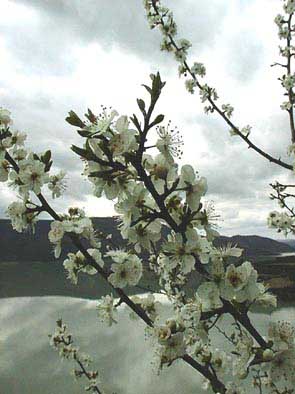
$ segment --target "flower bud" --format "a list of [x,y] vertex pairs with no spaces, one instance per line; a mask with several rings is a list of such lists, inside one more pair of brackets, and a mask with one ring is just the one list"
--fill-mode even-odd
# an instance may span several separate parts
[[242,380],[247,378],[248,374],[248,373],[247,369],[241,369],[238,373],[238,375],[237,373],[238,378]]
[[0,124],[4,124],[6,126],[11,123],[10,111],[6,110],[7,109],[0,108]]
[[176,320],[172,319],[167,319],[166,322],[167,327],[171,330],[171,333],[176,333],[177,331],[181,331],[180,328],[181,328],[179,324]]
[[162,326],[157,329],[157,333],[158,339],[160,343],[164,341],[164,342],[169,338],[171,337],[171,331],[169,327],[167,326]]
[[262,356],[263,360],[264,361],[271,361],[273,359],[274,353],[271,349],[266,349],[266,351],[265,349]]

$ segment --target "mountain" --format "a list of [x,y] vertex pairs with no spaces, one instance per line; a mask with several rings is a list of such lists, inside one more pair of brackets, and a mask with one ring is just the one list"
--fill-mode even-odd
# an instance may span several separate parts
[[[42,262],[54,260],[51,244],[48,239],[48,235],[51,221],[47,220],[41,220],[37,223],[35,234],[25,233],[18,233],[11,228],[10,220],[0,219],[0,263],[12,261],[19,262],[28,262],[37,261]],[[254,235],[248,236],[235,235],[231,237],[220,236],[213,242],[217,246],[224,246],[230,243],[244,249],[243,257],[252,257],[266,255],[277,255],[283,253],[295,253],[295,248],[287,244],[272,239]],[[118,221],[112,217],[98,217],[92,219],[95,228],[106,234],[112,234],[113,243],[119,247],[125,246],[117,227]],[[70,240],[65,237],[63,241],[63,252],[59,260],[63,261],[67,253],[76,249],[72,245]]]
[[232,245],[236,245],[244,250],[243,255],[245,257],[250,257],[254,258],[258,256],[263,256],[278,255],[282,253],[295,253],[295,245],[285,243],[272,239],[255,235],[237,235],[230,237],[220,236],[213,242],[217,246],[222,246],[231,243]]
[[[56,295],[95,299],[102,295],[108,294],[111,290],[108,284],[101,277],[79,274],[78,286],[74,285],[67,279],[62,263],[68,252],[76,250],[66,236],[63,243],[63,251],[61,257],[56,261],[53,256],[52,247],[48,240],[48,232],[50,228],[50,220],[41,220],[37,223],[35,234],[23,233],[18,233],[12,229],[10,221],[1,219],[0,224],[0,298],[27,296],[52,296]],[[274,262],[271,272],[268,267],[273,256],[282,253],[295,253],[295,249],[283,243],[267,238],[256,236],[237,236],[230,237],[221,236],[214,241],[217,246],[224,246],[230,243],[244,249],[243,258],[248,258],[252,261],[257,261],[256,268],[269,277],[273,277],[273,268],[280,271],[275,276],[280,276],[283,266]],[[116,227],[118,223],[115,218],[108,217],[106,218],[93,218],[94,227],[106,234],[112,234],[112,241],[118,248],[125,245]],[[145,266],[145,273],[138,288],[125,289],[131,293],[145,292],[149,286],[157,289],[157,281],[153,274]],[[188,287],[194,289],[199,282],[199,277],[194,270],[189,278]]]
[[286,244],[290,246],[295,249],[295,239],[285,239],[283,240],[279,240],[279,242]]

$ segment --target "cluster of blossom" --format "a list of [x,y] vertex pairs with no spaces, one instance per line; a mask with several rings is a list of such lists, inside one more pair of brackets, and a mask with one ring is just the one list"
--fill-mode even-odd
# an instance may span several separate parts
[[[147,14],[148,21],[151,28],[159,27],[163,35],[163,39],[161,43],[161,49],[173,53],[178,62],[184,63],[186,61],[188,49],[191,47],[191,43],[185,39],[179,39],[176,44],[173,39],[177,33],[177,27],[173,17],[173,13],[166,7],[162,6],[159,2],[148,1],[144,0],[144,4]],[[206,73],[205,72],[204,66],[200,64],[196,64],[195,69],[202,74]],[[155,8],[152,3],[157,3],[157,7]]]
[[[51,243],[55,244],[54,251],[55,257],[58,258],[61,253],[61,247],[63,238],[66,233],[70,233],[78,235],[83,238],[87,239],[90,244],[93,248],[100,248],[101,245],[97,238],[91,219],[86,216],[84,210],[76,207],[68,208],[68,214],[60,216],[60,220],[56,220],[51,223],[51,228],[48,234],[48,237]],[[102,266],[101,257],[97,252],[94,257]],[[73,261],[73,255],[71,259]]]
[[170,126],[171,122],[169,121],[167,126],[157,126],[157,133],[159,137],[155,145],[161,154],[162,153],[169,162],[173,162],[173,156],[180,159],[183,153],[181,148],[183,144],[183,141],[179,131],[176,129],[171,129]]
[[113,323],[117,323],[117,307],[115,303],[115,300],[112,295],[107,295],[102,297],[101,297],[97,306],[98,316],[101,322],[106,322],[110,327]]
[[[165,365],[169,366],[175,361],[182,358],[186,354],[190,354],[204,367],[209,366],[214,370],[219,379],[223,379],[231,375],[232,380],[227,385],[229,393],[231,387],[236,387],[239,394],[243,393],[243,389],[241,386],[241,380],[247,378],[249,371],[249,366],[255,355],[255,348],[253,339],[242,330],[237,334],[232,335],[232,341],[235,345],[235,349],[232,353],[237,356],[230,355],[226,352],[215,347],[211,343],[209,332],[210,328],[208,324],[200,319],[203,311],[202,304],[199,299],[196,297],[192,299],[179,310],[176,316],[166,320],[164,324],[157,323],[154,327],[146,330],[148,335],[153,341],[155,348],[155,357],[154,364],[159,372]],[[204,388],[208,388],[212,385],[209,380],[205,379]]]
[[295,228],[294,217],[289,215],[285,212],[271,211],[273,212],[270,212],[267,220],[268,226],[272,228],[276,228],[278,232],[283,232],[286,236],[289,232],[294,233]]
[[295,172],[295,143],[290,144],[287,148],[287,155],[291,157],[293,161],[293,172]]
[[142,275],[143,267],[140,259],[137,255],[123,251],[117,250],[115,251],[110,251],[106,254],[112,259],[113,263],[111,266],[112,273],[108,277],[109,282],[116,288],[123,288],[127,286],[135,286],[139,281]]
[[67,325],[63,323],[63,322],[60,318],[57,322],[56,328],[54,334],[49,335],[50,339],[50,343],[52,347],[58,351],[61,358],[73,360],[79,365],[80,369],[74,369],[73,372],[75,378],[80,378],[84,376],[88,379],[88,383],[85,387],[85,391],[89,392],[98,393],[102,393],[101,389],[98,389],[98,384],[101,383],[98,376],[99,374],[97,370],[91,371],[85,370],[92,362],[91,358],[86,354],[80,352],[79,348],[73,345],[73,338],[72,334],[68,330]]
[[[257,281],[257,273],[249,262],[244,262],[241,266],[229,265],[224,267],[222,259],[214,259],[211,252],[208,265],[210,274],[218,280],[206,282],[199,286],[195,301],[188,302],[188,310],[192,309],[197,319],[203,312],[222,307],[223,299],[228,300],[234,305],[238,303],[258,302],[264,305],[276,306],[276,298],[267,292],[265,287]],[[279,326],[281,342],[279,346],[272,329],[270,329],[268,347],[262,352],[262,359],[268,372],[263,382],[270,388],[272,393],[290,393],[294,391],[294,335],[288,324],[284,323]],[[165,326],[155,327],[155,332],[159,345],[160,364],[169,364],[174,360],[183,356],[187,352],[183,349],[186,328],[174,318],[173,332],[167,321]],[[161,6],[160,0],[145,0],[144,2],[149,22],[151,27],[159,26],[164,35],[162,49],[178,53],[179,47],[175,39],[177,29],[171,11]],[[232,374],[242,380],[248,375],[251,362],[260,357],[261,349],[255,350],[255,344],[252,337],[243,331],[235,342],[236,352],[239,356],[233,363]],[[171,267],[170,261],[167,255],[159,255],[158,260],[151,259],[152,265],[165,280],[181,285],[185,283],[185,273],[170,275],[177,266],[185,267],[183,271],[193,269],[193,263],[191,258],[193,255],[185,243],[186,247],[182,248],[177,259],[178,265]],[[209,87],[200,85],[196,77],[200,68],[190,69],[186,62],[187,52],[175,57],[180,61],[179,74],[193,77],[185,82],[187,90],[193,94],[196,87],[199,87],[202,102],[209,100],[211,105],[205,107],[205,112],[214,112],[216,106],[212,102],[218,98],[214,90],[212,95]],[[295,10],[295,1],[284,0],[283,8],[288,18],[278,15],[275,21],[279,27],[279,36],[290,41],[294,30],[294,25],[287,27]],[[268,221],[269,225],[287,233],[293,230],[294,217],[284,213],[272,212],[269,216]],[[295,77],[288,68],[288,72],[281,77],[282,86],[286,89],[289,100],[284,102],[281,107],[289,112],[293,111],[294,97],[293,89],[295,82]],[[226,393],[245,393],[239,382],[229,382],[226,386]],[[294,53],[294,47],[289,42],[287,46],[279,49],[282,55],[291,59]],[[231,131],[231,135],[242,134],[248,138],[251,129],[250,125],[240,129],[234,127]],[[228,119],[232,114],[232,107],[228,105],[222,105],[222,111]],[[204,353],[204,362],[213,359],[213,355],[202,346],[201,348]],[[289,390],[286,385],[280,391],[276,385],[280,380],[286,380],[290,386]],[[173,26],[172,35],[166,28],[166,15]],[[205,76],[205,68],[201,67],[202,71],[199,75]],[[170,343],[172,343],[174,351],[170,353]],[[203,297],[209,305],[202,301],[202,293],[205,293]],[[185,318],[190,326],[192,319]],[[286,341],[286,337],[291,337],[292,341]],[[282,341],[288,347],[281,347]],[[211,382],[207,379],[206,383],[210,386]],[[293,153],[293,145],[289,151]],[[261,386],[257,386],[261,392]],[[181,202],[177,201],[178,207]],[[185,295],[182,291],[181,296]]]
[[[78,274],[81,272],[86,273],[89,275],[95,275],[97,272],[96,268],[89,264],[88,264],[87,260],[84,255],[79,251],[76,253],[68,253],[68,259],[64,260],[63,265],[67,273],[67,277],[73,284],[77,284],[78,280]],[[103,268],[104,263],[101,257],[100,251],[96,249],[88,249],[87,251],[95,261],[98,264]]]
[[287,392],[292,393],[295,385],[295,328],[290,323],[283,321],[284,322],[272,322],[269,328],[268,337],[271,348],[265,349],[262,355],[264,363],[265,378],[262,383],[268,388],[272,389],[276,389],[270,392]]
[[[190,94],[194,92],[198,87],[202,102],[210,102],[204,107],[205,113],[212,113],[219,107],[213,102],[219,99],[215,89],[210,87],[206,84],[199,83],[198,78],[206,75],[206,69],[202,63],[195,62],[191,68],[187,62],[187,50],[191,45],[189,42],[183,49],[176,40],[177,28],[172,12],[168,8],[163,6],[159,0],[144,0],[144,6],[146,11],[147,19],[151,28],[159,27],[163,35],[163,40],[161,48],[170,52],[174,52],[179,63],[179,76],[186,76],[185,85]],[[288,111],[290,115],[290,122],[293,123],[293,114],[294,94],[293,90],[295,82],[295,74],[291,72],[291,61],[295,52],[295,48],[292,44],[292,40],[294,32],[294,24],[292,24],[292,19],[294,12],[294,1],[288,0],[283,0],[283,5],[284,15],[278,14],[274,20],[279,30],[279,38],[286,40],[286,45],[280,48],[280,54],[287,59],[287,64],[274,63],[283,67],[285,72],[280,79],[283,87],[286,91],[286,95],[289,99],[281,104],[281,108]],[[242,128],[234,127],[230,128],[230,135],[237,135],[248,138],[252,128],[248,125]],[[233,107],[228,104],[223,104],[218,112],[224,116],[228,122],[233,112]],[[291,224],[286,222],[285,226]],[[170,30],[169,26],[174,26]]]
[[[38,155],[25,149],[26,134],[18,131],[12,132],[10,126],[12,122],[10,113],[7,109],[0,108],[0,182],[8,182],[9,186],[16,189],[22,201],[14,202],[9,205],[7,212],[12,222],[12,226],[16,231],[21,232],[29,227],[33,228],[38,216],[41,211],[31,200],[32,194],[39,195],[43,186],[46,184],[51,192],[53,198],[60,197],[65,188],[64,178],[66,173],[62,171],[55,175],[50,175],[49,171],[52,163],[51,158],[51,152],[47,151],[42,155]],[[11,158],[12,162],[8,162],[8,154]]]
[[[86,161],[85,173],[96,186],[100,185],[100,194],[116,198],[115,209],[121,216],[120,230],[122,235],[136,251],[140,252],[142,248],[153,254],[156,242],[161,241],[156,254],[151,260],[159,279],[159,283],[175,307],[176,317],[169,319],[164,325],[160,325],[161,315],[153,297],[144,300],[139,297],[134,297],[134,303],[141,306],[156,324],[150,330],[157,343],[156,352],[160,366],[169,365],[186,354],[190,354],[206,365],[207,358],[217,370],[220,366],[220,375],[226,363],[234,378],[241,378],[245,376],[250,363],[255,356],[253,339],[244,334],[235,343],[239,357],[232,360],[232,366],[224,354],[208,345],[208,324],[201,317],[203,313],[213,312],[223,307],[225,299],[233,305],[251,306],[254,302],[266,306],[276,306],[276,300],[258,280],[257,272],[249,261],[237,266],[228,262],[229,258],[241,256],[241,249],[234,247],[219,249],[214,247],[212,241],[217,234],[210,224],[209,218],[202,209],[201,199],[207,191],[206,179],[198,177],[191,166],[183,165],[179,170],[170,151],[169,156],[156,144],[160,153],[155,156],[148,155],[143,149],[140,163],[136,158],[141,145],[139,132],[131,131],[135,144],[126,144],[123,154],[114,156],[107,143],[118,131],[116,118],[117,114],[113,112],[111,116],[105,115],[99,117],[100,123],[96,130],[95,138],[91,135],[85,134],[87,139],[83,149],[75,149]],[[139,258],[131,252],[111,250],[105,254],[113,260],[109,281],[115,287],[123,288],[128,285],[136,285],[142,274],[142,264]],[[195,270],[198,263],[203,266],[205,278],[193,298],[188,298],[186,292],[183,288],[191,271]],[[112,296],[102,298],[98,306],[99,317],[110,325],[115,322],[116,305]],[[189,218],[182,231],[173,229],[165,239],[161,233],[162,226],[167,224],[166,213],[176,226],[182,226],[184,216]],[[166,212],[162,212],[157,200],[165,194],[164,203]],[[81,127],[80,135],[85,128],[88,132],[91,126],[85,124]],[[110,176],[107,182],[102,185],[106,176]],[[125,117],[125,127],[128,128],[128,121]],[[234,380],[228,387],[235,387]],[[115,182],[119,176],[123,181]],[[149,182],[147,188],[146,178]]]
[[284,0],[283,9],[285,13],[284,15],[278,14],[274,20],[278,28],[278,35],[280,40],[285,40],[286,42],[285,46],[279,46],[280,54],[283,58],[287,58],[286,64],[275,63],[276,65],[280,65],[284,68],[285,72],[280,79],[281,84],[286,91],[286,95],[289,99],[281,104],[281,109],[289,112],[293,111],[294,99],[294,94],[293,89],[295,85],[295,75],[291,71],[291,60],[293,55],[294,57],[295,49],[293,45],[292,46],[292,42],[294,31],[294,24],[292,24],[292,18],[295,10],[294,5],[294,1]]
[[[230,257],[240,257],[242,250],[238,248],[230,246],[221,250],[217,249],[211,252],[211,263],[207,263],[211,276],[211,280],[203,283],[199,286],[194,297],[179,301],[178,293],[170,296],[176,311],[176,316],[166,321],[165,325],[157,325],[152,329],[148,330],[151,336],[156,339],[155,364],[160,369],[165,365],[169,365],[176,360],[182,358],[184,354],[189,354],[196,358],[203,365],[211,365],[220,379],[232,373],[232,381],[227,384],[227,392],[236,387],[236,393],[244,393],[239,380],[248,377],[250,363],[255,357],[256,352],[253,339],[244,331],[236,336],[237,340],[233,342],[235,346],[233,353],[239,355],[235,357],[228,357],[225,352],[210,346],[209,326],[211,323],[202,318],[202,313],[213,311],[223,307],[223,299],[229,300],[233,304],[239,304],[244,305],[256,303],[266,307],[276,307],[276,297],[269,293],[262,283],[257,282],[257,273],[249,262],[245,262],[241,265],[236,267],[230,263],[225,270],[224,264]],[[206,379],[205,385],[210,388],[210,382]],[[175,286],[177,282],[174,278],[171,282]],[[170,271],[169,264],[166,265]]]
[[[153,294],[149,293],[148,295],[144,297],[136,296],[131,297],[131,299],[135,304],[140,305],[141,308],[146,312],[150,319],[154,322],[157,320],[160,315],[161,311],[161,302],[156,300],[155,296]],[[130,318],[133,319],[137,320],[138,316],[133,312],[130,313]]]
[[[160,368],[189,355],[213,377],[210,383],[215,391],[214,380],[225,379],[224,373],[231,373],[232,379],[226,391],[231,392],[236,385],[236,379],[242,379],[261,348],[255,347],[253,338],[241,331],[232,342],[234,356],[230,359],[221,351],[211,344],[209,332],[214,325],[211,318],[220,314],[227,304],[240,317],[243,310],[246,314],[252,303],[275,306],[276,300],[258,280],[257,272],[249,261],[234,265],[232,259],[240,257],[242,250],[234,246],[218,249],[212,243],[218,234],[211,222],[210,211],[205,209],[202,201],[207,191],[207,180],[198,175],[191,165],[180,166],[176,163],[175,140],[170,134],[170,127],[158,128],[158,139],[155,145],[149,147],[145,145],[148,140],[147,134],[150,129],[163,121],[163,115],[159,115],[152,121],[152,111],[164,85],[158,74],[151,76],[152,87],[145,86],[151,97],[150,109],[146,110],[144,101],[139,99],[138,105],[144,118],[143,127],[134,114],[132,118],[121,116],[115,111],[103,108],[102,113],[96,117],[89,109],[86,115],[87,121],[83,122],[73,111],[66,120],[78,128],[78,133],[86,140],[82,149],[73,145],[72,150],[81,157],[85,164],[84,173],[94,185],[94,194],[98,197],[104,196],[114,201],[116,211],[120,216],[120,230],[123,238],[129,242],[125,250],[110,249],[103,255],[91,221],[81,209],[70,208],[67,215],[58,216],[59,220],[52,221],[49,239],[55,246],[55,255],[60,256],[63,236],[67,233],[75,240],[85,238],[92,248],[85,251],[84,247],[76,253],[69,253],[64,265],[72,282],[77,284],[79,271],[93,275],[99,271],[119,295],[125,294],[122,289],[127,286],[137,286],[143,274],[143,265],[139,253],[143,251],[149,254],[151,265],[158,277],[160,288],[172,303],[173,316],[162,324],[164,317],[159,304],[152,295],[145,298],[139,297],[129,300],[129,305],[134,305],[133,312],[143,312],[145,321],[149,322],[151,335],[156,340],[156,353]],[[117,308],[123,298],[116,303],[111,294],[100,300],[97,308],[99,319],[110,325],[117,322],[116,317]],[[193,271],[197,271],[202,283],[191,291],[185,287]],[[76,354],[68,342],[64,354]],[[64,329],[61,323],[61,331],[54,337],[57,342]],[[104,268],[104,259],[110,260],[110,267]],[[155,149],[155,155],[146,153],[148,149]],[[33,188],[32,192],[38,194],[40,190]],[[228,112],[232,110],[228,106],[223,109]],[[130,120],[135,128],[131,128]]]

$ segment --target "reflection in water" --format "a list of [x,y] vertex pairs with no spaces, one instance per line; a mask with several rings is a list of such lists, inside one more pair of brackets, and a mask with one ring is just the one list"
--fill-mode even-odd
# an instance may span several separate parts
[[[78,394],[83,393],[83,385],[79,382],[75,383],[73,377],[69,375],[72,367],[70,362],[61,362],[54,350],[49,347],[48,334],[53,332],[55,328],[55,321],[61,317],[68,323],[69,327],[82,350],[89,353],[95,359],[94,368],[98,368],[101,372],[104,387],[107,393],[128,394],[137,394],[141,392],[145,394],[168,393],[199,394],[203,392],[200,387],[201,381],[193,369],[181,362],[177,362],[158,376],[154,372],[151,364],[153,355],[149,342],[143,340],[144,334],[144,323],[131,321],[128,317],[128,311],[125,307],[121,307],[120,314],[120,324],[108,328],[97,320],[95,307],[97,302],[65,297],[35,297],[33,298],[16,298],[2,299],[0,307],[1,324],[0,329],[0,394],[61,394],[65,393]],[[257,328],[266,334],[266,328],[270,319],[282,319],[295,323],[295,306],[287,306],[269,315],[256,312],[254,321]],[[225,319],[222,325],[227,325],[231,323]],[[220,340],[216,337],[217,345]]]

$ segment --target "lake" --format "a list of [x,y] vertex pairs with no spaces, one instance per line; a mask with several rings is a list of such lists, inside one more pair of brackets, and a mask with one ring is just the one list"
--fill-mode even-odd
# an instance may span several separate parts
[[[153,356],[149,341],[144,341],[144,324],[139,321],[130,321],[126,307],[121,305],[119,318],[121,324],[108,327],[98,321],[96,314],[96,301],[90,300],[66,297],[15,297],[17,298],[2,298],[0,305],[1,324],[0,329],[0,394],[62,394],[67,393],[76,394],[84,393],[83,384],[76,382],[70,374],[73,364],[67,361],[61,362],[56,351],[49,346],[48,334],[52,333],[55,328],[55,321],[61,317],[69,326],[77,345],[84,351],[92,356],[96,360],[92,368],[99,369],[104,388],[107,394],[167,394],[198,394],[203,392],[198,374],[192,369],[181,361],[177,362],[157,376],[151,364]],[[295,323],[295,306],[288,305],[271,314],[256,313],[254,317],[255,325],[264,332],[270,319],[284,319]]]

